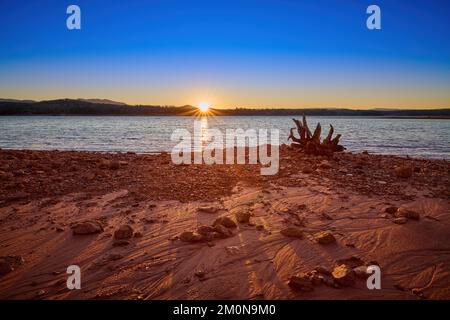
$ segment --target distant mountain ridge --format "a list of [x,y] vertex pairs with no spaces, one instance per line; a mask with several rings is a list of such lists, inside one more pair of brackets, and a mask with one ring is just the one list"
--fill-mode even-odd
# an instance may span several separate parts
[[4,98],[0,98],[0,102],[17,102],[30,103],[34,103],[38,101],[32,100],[26,100],[12,99]]
[[115,101],[107,99],[86,99],[80,98],[76,100],[82,101],[101,104],[120,105],[127,105],[126,103]]
[[[11,99],[0,99],[0,115],[106,115],[110,116],[119,115],[142,116],[163,116],[198,115],[198,108],[188,105],[179,107],[173,106],[149,106],[140,105],[132,106],[127,104],[106,99],[61,99],[36,102]],[[237,108],[233,109],[210,109],[215,116],[296,116],[304,114],[311,116],[367,116],[390,117],[418,117],[441,118],[450,118],[450,109],[424,109],[420,110],[388,109],[371,109],[367,110],[316,108],[288,109],[254,109]]]

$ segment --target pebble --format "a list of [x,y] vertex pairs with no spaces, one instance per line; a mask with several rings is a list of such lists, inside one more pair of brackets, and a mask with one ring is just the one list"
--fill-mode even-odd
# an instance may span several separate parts
[[125,239],[130,239],[133,235],[133,229],[131,226],[127,225],[121,225],[114,233],[114,239],[120,240]]
[[297,227],[288,227],[286,228],[281,230],[280,233],[285,236],[287,237],[298,238],[300,239],[303,238],[303,230]]

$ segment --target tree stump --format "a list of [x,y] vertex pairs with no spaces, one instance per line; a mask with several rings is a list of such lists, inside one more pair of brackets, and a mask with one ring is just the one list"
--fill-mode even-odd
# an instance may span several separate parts
[[[290,128],[290,134],[287,140],[292,140],[292,146],[298,148],[307,154],[330,156],[335,152],[342,152],[346,148],[338,144],[341,137],[341,134],[337,134],[333,139],[334,128],[330,123],[330,128],[328,133],[325,139],[321,143],[321,131],[322,129],[320,123],[318,123],[313,134],[309,129],[305,115],[303,115],[302,121],[296,119],[292,119],[297,127],[295,128]],[[294,135],[294,130],[298,130],[297,131],[299,138]]]

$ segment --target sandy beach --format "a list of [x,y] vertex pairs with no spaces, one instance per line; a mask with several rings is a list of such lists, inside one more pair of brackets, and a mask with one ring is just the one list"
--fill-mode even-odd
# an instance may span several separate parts
[[[444,160],[429,160],[369,154],[336,153],[330,158],[306,155],[284,145],[280,151],[280,172],[273,176],[261,176],[257,165],[173,165],[169,154],[151,154],[0,150],[0,299],[343,299],[450,299],[450,163]],[[380,265],[382,290],[367,290],[365,279],[356,273],[358,266]],[[68,290],[66,269],[70,265],[81,266],[82,290]],[[340,280],[335,269],[344,265],[350,272]]]

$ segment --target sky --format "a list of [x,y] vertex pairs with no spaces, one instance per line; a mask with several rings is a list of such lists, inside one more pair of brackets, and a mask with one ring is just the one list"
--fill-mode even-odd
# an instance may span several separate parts
[[[195,105],[205,101],[218,108],[248,107],[287,108],[450,108],[450,1],[446,0],[238,0],[147,0],[110,1],[96,0],[0,0],[0,98],[44,100],[62,98],[105,98],[133,104],[170,105]],[[381,30],[369,30],[366,26],[367,6],[377,4],[381,10]],[[81,7],[81,30],[68,30],[66,9],[71,3]]]

